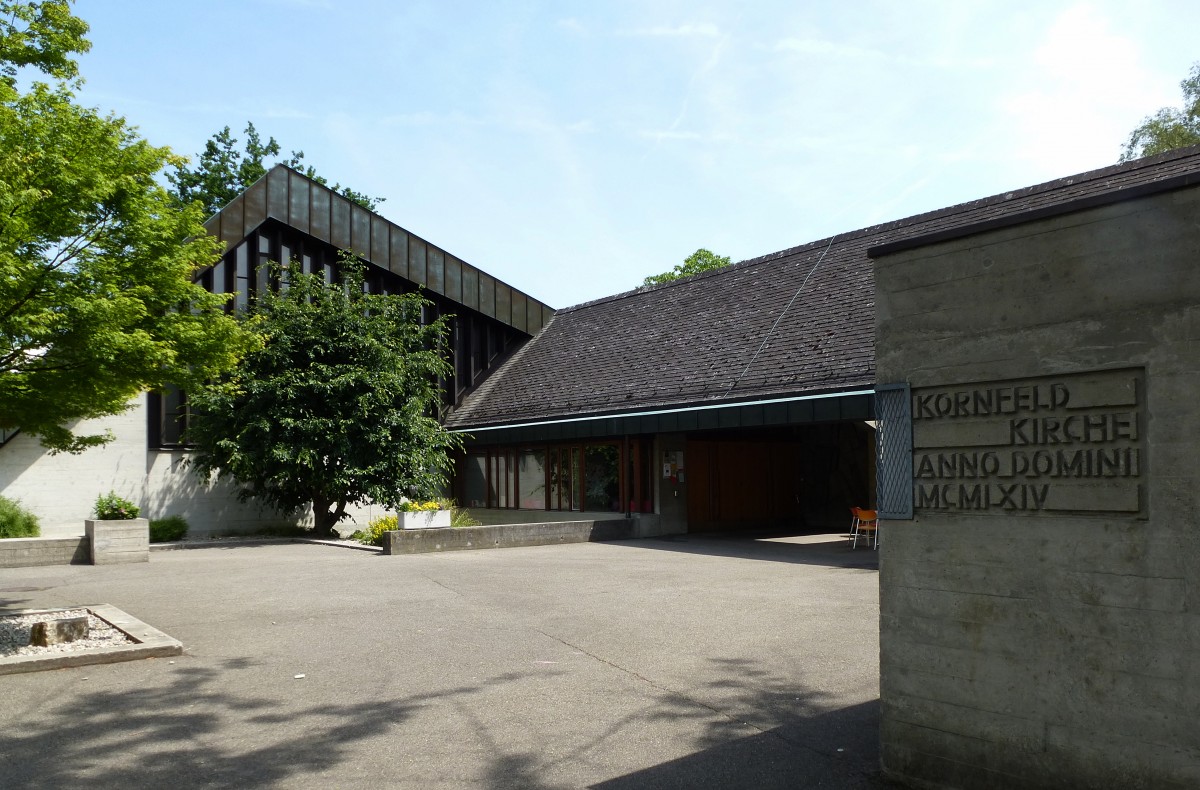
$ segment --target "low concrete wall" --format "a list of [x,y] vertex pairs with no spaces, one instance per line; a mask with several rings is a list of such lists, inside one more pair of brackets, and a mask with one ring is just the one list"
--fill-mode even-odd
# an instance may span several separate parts
[[[623,513],[587,511],[576,511],[570,512],[558,511],[478,508],[470,508],[468,511],[472,517],[486,526],[509,524],[561,523],[565,516],[575,521],[596,521],[627,520]],[[670,533],[663,527],[663,519],[656,513],[633,513],[632,518],[633,525],[631,537],[636,538],[657,536]],[[670,532],[678,533],[686,531],[686,523]]]
[[630,539],[634,537],[633,521],[628,519],[610,519],[561,522],[514,524],[436,529],[393,531],[385,533],[384,554],[410,554],[457,550],[503,548],[597,541]]
[[85,536],[57,538],[16,538],[0,540],[0,568],[11,568],[71,564],[90,564],[89,545]]

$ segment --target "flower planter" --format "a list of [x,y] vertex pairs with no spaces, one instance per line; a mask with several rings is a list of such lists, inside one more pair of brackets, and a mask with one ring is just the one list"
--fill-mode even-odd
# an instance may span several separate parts
[[401,512],[397,514],[399,528],[403,530],[435,528],[448,528],[451,524],[451,510]]
[[93,565],[119,564],[145,562],[149,562],[149,536],[147,519],[139,518],[123,520],[85,520],[85,531]]

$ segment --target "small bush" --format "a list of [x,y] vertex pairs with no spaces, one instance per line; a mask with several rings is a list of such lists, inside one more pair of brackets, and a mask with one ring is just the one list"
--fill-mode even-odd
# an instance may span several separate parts
[[357,530],[349,537],[365,545],[383,546],[383,532],[399,529],[398,517],[394,515],[377,517],[368,523],[366,530]]
[[40,537],[40,526],[37,516],[24,508],[15,500],[0,496],[0,539],[9,538]]
[[188,522],[181,516],[175,515],[159,519],[150,519],[149,524],[149,542],[154,543],[172,542],[181,540],[185,537],[189,527]]
[[111,490],[108,494],[102,495],[97,498],[94,508],[95,515],[98,520],[125,520],[138,518],[140,511],[139,507],[130,501],[119,496]]
[[483,523],[477,520],[472,517],[468,510],[464,508],[451,507],[451,527],[462,527],[481,526]]

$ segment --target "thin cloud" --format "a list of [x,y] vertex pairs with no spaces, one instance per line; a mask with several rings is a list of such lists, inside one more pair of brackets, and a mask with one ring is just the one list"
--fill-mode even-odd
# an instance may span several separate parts
[[658,26],[625,31],[623,35],[649,37],[705,37],[710,38],[719,37],[721,33],[717,25],[710,23],[703,23],[699,24],[685,24],[673,27],[669,26]]
[[697,140],[702,139],[702,135],[696,132],[668,130],[642,130],[638,132],[638,136],[646,139],[650,139],[656,142],[660,142],[668,140]]
[[863,58],[861,57],[880,58],[885,57],[884,53],[876,50],[859,47],[821,39],[788,37],[777,41],[773,48],[776,51],[816,55],[830,55],[844,57]]

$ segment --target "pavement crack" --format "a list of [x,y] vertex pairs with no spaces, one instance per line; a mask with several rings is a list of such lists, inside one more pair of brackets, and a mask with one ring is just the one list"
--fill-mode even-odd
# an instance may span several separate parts
[[743,725],[764,735],[771,735],[772,731],[763,729],[758,725],[727,713],[703,700],[698,700],[693,696],[655,682],[640,673],[615,663],[580,646],[552,634],[548,634],[539,628],[533,629],[546,638],[558,642],[582,653],[586,656],[595,660],[629,676],[635,677],[642,682],[659,690],[665,694],[671,694],[678,700],[683,700],[692,705],[699,707],[733,723]]
[[582,653],[593,659],[635,678],[662,691],[674,694],[679,694],[675,690],[665,687],[634,671],[621,666],[578,645],[569,642],[561,638],[540,629],[534,628],[536,632],[548,638]]
[[536,632],[634,678],[666,694],[670,694],[676,699],[706,710],[730,722],[747,727],[762,735],[767,735],[814,753],[827,757],[830,756],[803,743],[788,738],[775,731],[776,728],[767,729],[744,719],[730,714],[719,708],[678,690],[662,685],[639,673],[615,663],[584,648],[540,629],[534,628]]
[[460,597],[465,597],[463,593],[434,578],[426,576],[426,578],[431,582]]

